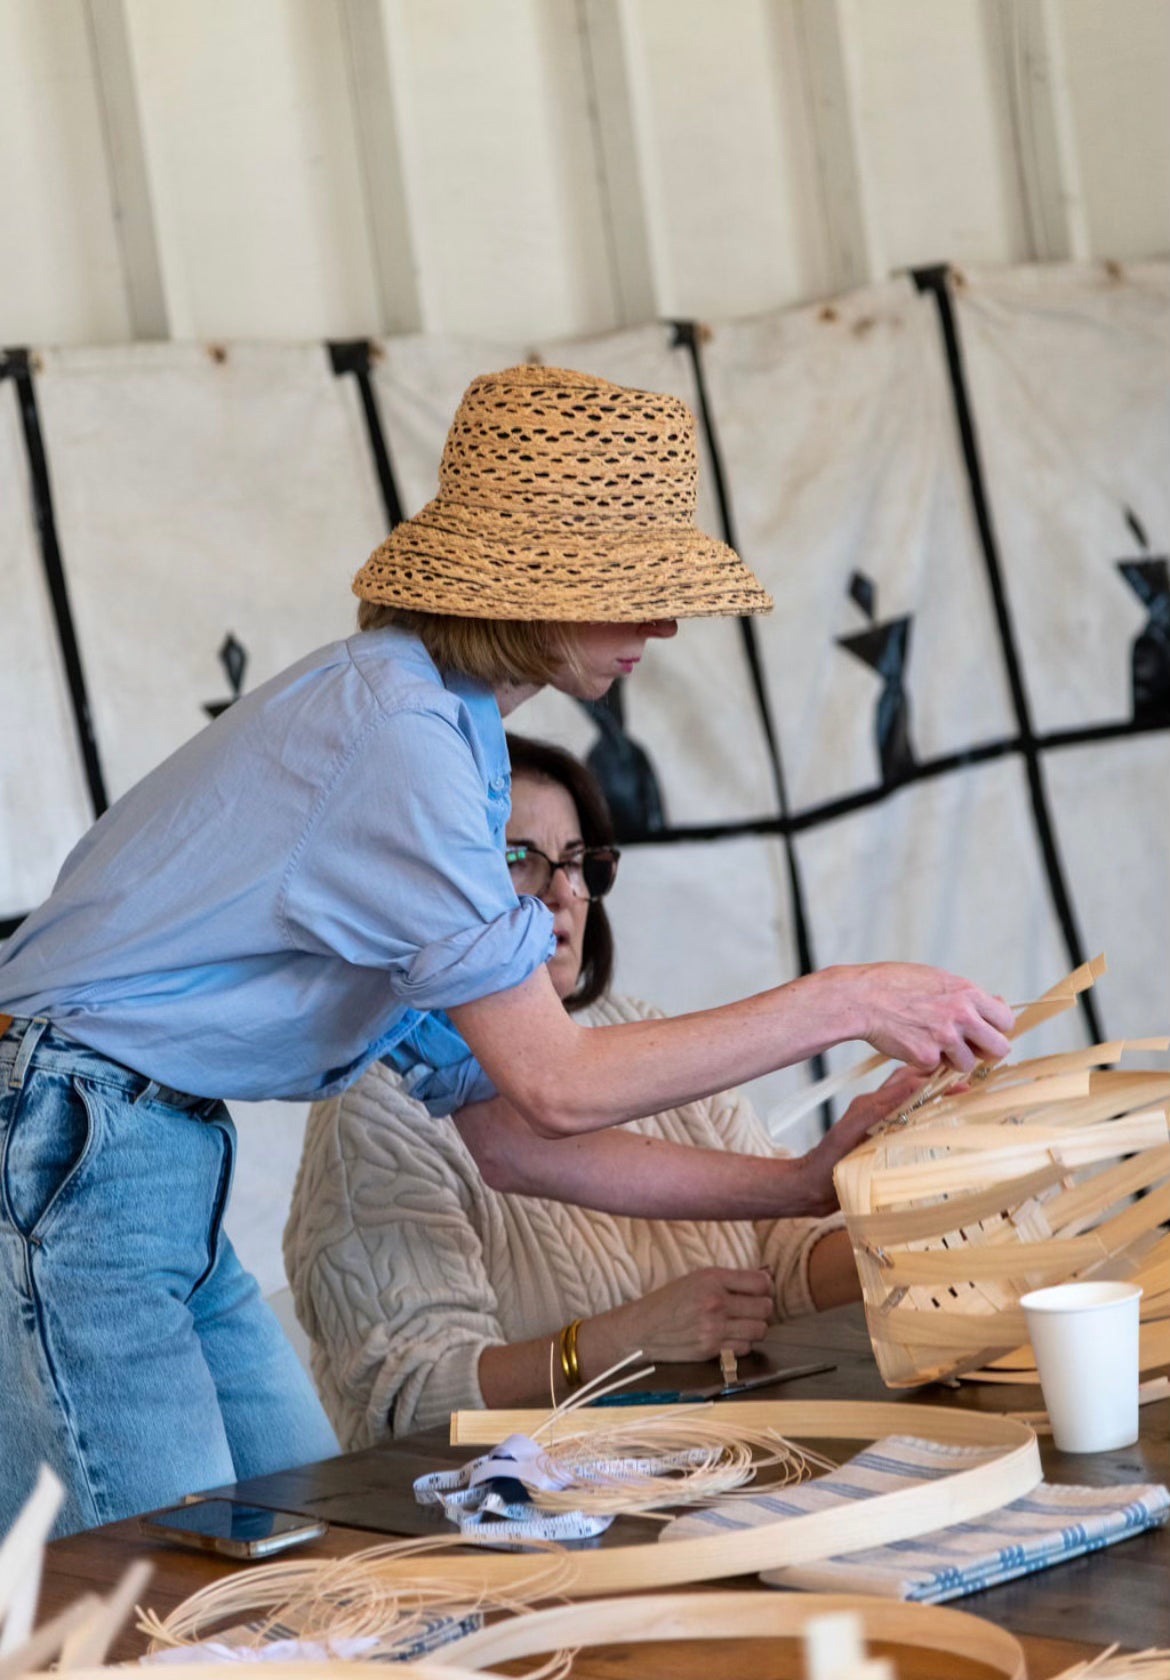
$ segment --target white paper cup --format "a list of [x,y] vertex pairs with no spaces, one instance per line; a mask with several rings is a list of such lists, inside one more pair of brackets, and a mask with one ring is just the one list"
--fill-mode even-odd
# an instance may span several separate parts
[[1128,1282],[1073,1282],[1034,1291],[1021,1298],[1056,1447],[1065,1453],[1099,1453],[1129,1445],[1138,1439],[1139,1323],[1140,1286]]

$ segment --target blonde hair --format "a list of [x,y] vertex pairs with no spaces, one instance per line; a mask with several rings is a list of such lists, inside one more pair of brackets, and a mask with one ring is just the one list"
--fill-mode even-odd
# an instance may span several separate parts
[[493,686],[503,683],[547,685],[559,674],[578,670],[575,642],[567,625],[538,621],[480,619],[405,608],[362,600],[358,608],[358,629],[364,631],[396,626],[418,636],[437,666],[443,670],[455,670]]

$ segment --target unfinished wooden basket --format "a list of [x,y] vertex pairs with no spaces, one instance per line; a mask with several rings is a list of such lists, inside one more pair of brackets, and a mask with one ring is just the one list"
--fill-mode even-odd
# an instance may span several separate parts
[[[1170,1073],[1116,1067],[1126,1049],[1166,1049],[1166,1039],[1108,1043],[1068,1054],[980,1068],[967,1090],[957,1095],[937,1089],[922,1106],[896,1118],[840,1162],[833,1175],[855,1253],[876,1362],[888,1387],[906,1387],[968,1371],[1026,1345],[1027,1330],[1019,1299],[1030,1289],[1076,1279],[1123,1278],[1142,1284],[1143,1368],[1158,1362],[1170,1313],[1170,1235],[1159,1229],[1170,1217]],[[1068,1008],[1105,968],[1097,957],[1019,1013],[1013,1037]]]

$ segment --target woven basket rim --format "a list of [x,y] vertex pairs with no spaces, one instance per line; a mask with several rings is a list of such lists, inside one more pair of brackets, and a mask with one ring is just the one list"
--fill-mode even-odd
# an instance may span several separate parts
[[352,591],[362,600],[458,616],[554,622],[638,622],[664,618],[757,614],[772,611],[773,599],[729,546],[690,525],[572,519],[467,505],[439,496],[391,532],[354,577]]

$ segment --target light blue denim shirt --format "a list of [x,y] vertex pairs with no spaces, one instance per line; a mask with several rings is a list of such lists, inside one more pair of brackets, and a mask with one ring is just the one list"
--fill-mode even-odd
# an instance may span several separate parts
[[69,855],[50,898],[25,921],[0,954],[0,1011],[19,1016],[46,1016],[68,1035],[153,1079],[194,1095],[244,1099],[321,1097],[343,1088],[377,1057],[392,1062],[427,1106],[440,1113],[492,1089],[442,1010],[519,984],[551,956],[552,916],[537,900],[514,894],[503,854],[511,782],[502,720],[491,691],[468,678],[442,677],[416,638],[389,628],[326,646],[240,700],[117,802]]

